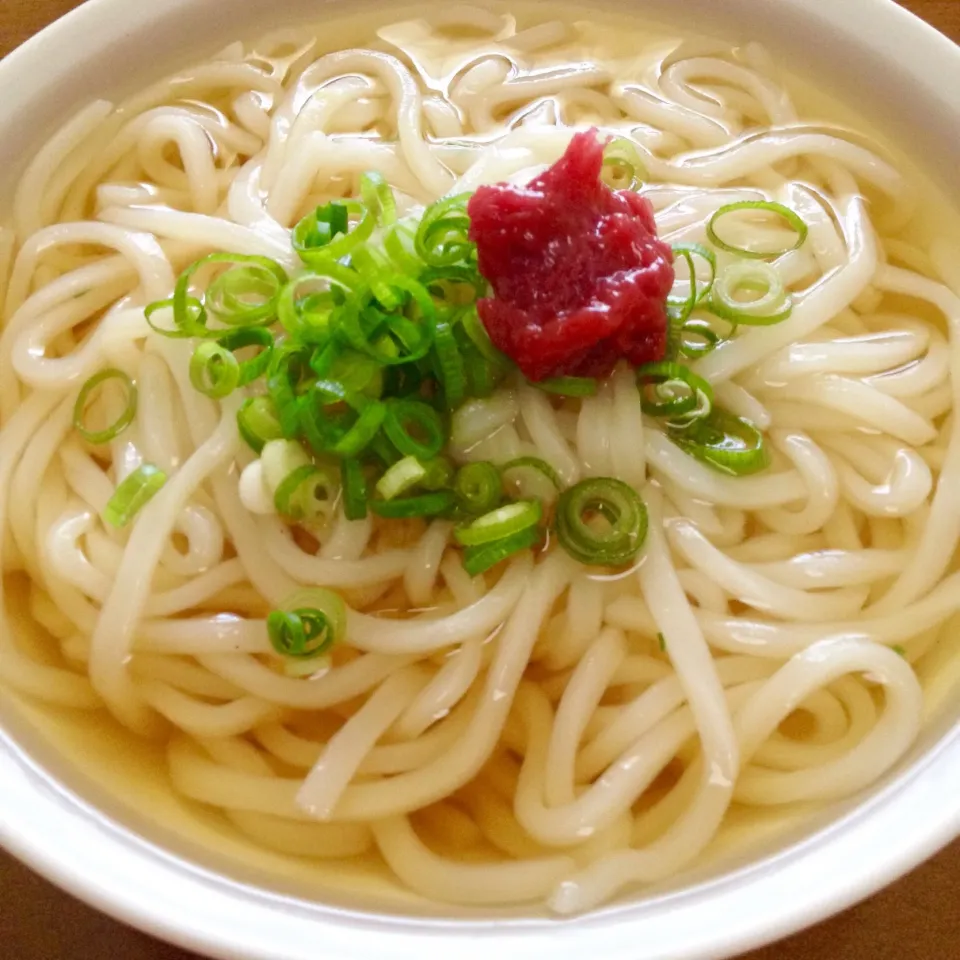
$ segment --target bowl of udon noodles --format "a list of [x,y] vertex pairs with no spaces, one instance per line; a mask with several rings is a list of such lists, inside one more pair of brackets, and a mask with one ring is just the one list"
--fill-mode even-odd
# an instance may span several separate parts
[[839,910],[903,873],[960,833],[960,568],[960,213],[954,205],[960,124],[960,52],[947,40],[887,0],[834,3],[344,3],[91,0],[0,64],[0,489],[2,577],[0,640],[0,838],[11,851],[71,892],[130,923],[211,956],[286,959],[432,956],[718,958],[751,948]]

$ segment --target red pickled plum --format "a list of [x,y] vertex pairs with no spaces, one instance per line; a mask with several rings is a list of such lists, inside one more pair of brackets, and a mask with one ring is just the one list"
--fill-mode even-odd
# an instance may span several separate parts
[[480,187],[469,202],[470,236],[477,246],[480,271],[492,287],[493,295],[478,302],[479,315],[494,345],[515,361],[525,376],[533,381],[559,376],[603,377],[623,358],[635,366],[663,359],[667,337],[666,299],[674,281],[672,249],[658,238],[651,203],[631,190],[614,191],[601,181],[603,145],[593,130],[575,135],[564,155],[553,166],[524,186],[501,184]]

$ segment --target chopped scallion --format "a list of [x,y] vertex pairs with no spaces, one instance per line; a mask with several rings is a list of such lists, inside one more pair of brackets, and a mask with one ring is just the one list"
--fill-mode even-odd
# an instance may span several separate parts
[[502,495],[502,481],[500,473],[492,463],[484,461],[464,465],[457,473],[454,482],[454,489],[461,507],[469,514],[482,514],[494,509],[500,502]]
[[267,618],[267,628],[270,641],[275,651],[282,657],[305,660],[318,657],[328,652],[334,644],[342,640],[346,634],[347,613],[344,601],[338,594],[324,588],[310,588],[299,591],[285,601],[282,609],[272,611]]
[[755,325],[772,325],[786,320],[792,312],[792,301],[775,267],[767,263],[754,261],[739,261],[722,270],[715,282],[711,295],[711,308],[714,313],[734,324]]
[[[87,442],[94,444],[105,444],[119,436],[133,421],[137,413],[138,393],[135,384],[127,374],[118,369],[109,368],[99,372],[88,379],[81,388],[74,406],[73,419],[73,426]],[[117,382],[125,393],[123,409],[113,422],[101,429],[92,429],[87,422],[87,409],[96,399],[104,384]]]
[[143,464],[125,478],[117,487],[103,511],[103,519],[112,526],[119,529],[128,525],[145,505],[156,495],[166,482],[167,478],[166,474],[158,468],[150,464]]
[[634,489],[616,478],[601,477],[584,480],[566,490],[561,496],[557,506],[556,527],[559,542],[573,558],[587,565],[620,566],[633,560],[641,549],[646,538],[648,519],[645,505]]
[[[708,222],[707,231],[708,238],[712,244],[720,249],[751,259],[771,259],[801,247],[808,236],[808,227],[801,217],[794,211],[780,203],[769,201],[741,201],[723,206],[714,213]],[[719,221],[732,215],[757,213],[762,215],[770,214],[783,220],[796,234],[796,240],[792,245],[778,249],[762,251],[735,245],[723,239],[718,232]]]
[[542,518],[542,505],[538,500],[531,501],[518,501],[501,506],[483,515],[469,524],[457,527],[454,531],[454,538],[463,546],[479,546],[508,537],[539,524]]
[[433,458],[439,454],[446,440],[446,435],[440,415],[432,407],[421,401],[401,399],[391,399],[386,402],[386,414],[383,425],[386,436],[401,454],[426,459]]
[[466,572],[471,576],[478,576],[504,560],[524,550],[535,547],[541,543],[543,538],[542,530],[537,524],[498,540],[467,548],[464,552],[463,565]]
[[677,429],[671,429],[668,434],[675,444],[691,456],[720,471],[736,476],[741,476],[758,472],[769,465],[769,457],[761,432],[748,421],[714,406],[709,415]]

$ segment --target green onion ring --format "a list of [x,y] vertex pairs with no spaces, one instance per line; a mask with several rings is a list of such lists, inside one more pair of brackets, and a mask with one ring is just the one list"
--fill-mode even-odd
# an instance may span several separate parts
[[316,519],[323,511],[318,505],[322,502],[332,503],[334,496],[316,497],[316,490],[321,486],[327,494],[333,494],[336,484],[327,472],[311,464],[308,464],[295,469],[283,479],[277,488],[274,497],[274,505],[279,513],[296,521]]
[[190,382],[197,391],[213,399],[223,399],[239,386],[241,371],[240,363],[231,351],[216,342],[205,341],[197,346],[191,358],[189,369]]
[[752,423],[715,406],[709,415],[679,429],[670,429],[667,434],[677,446],[689,455],[721,472],[736,476],[744,476],[764,470],[769,466],[770,460],[762,434]]
[[497,507],[502,497],[502,477],[495,465],[485,460],[465,465],[458,470],[454,480],[453,487],[461,507],[469,514],[483,514]]
[[467,374],[463,357],[450,323],[442,319],[434,325],[433,346],[436,359],[436,370],[444,393],[447,409],[453,410],[459,407],[466,399],[467,383]]
[[238,350],[248,347],[259,347],[263,348],[253,357],[239,362],[239,375],[238,386],[246,386],[263,376],[269,368],[274,346],[274,337],[265,327],[247,326],[233,330],[216,341],[219,346],[234,353]]
[[[808,227],[802,218],[794,211],[780,203],[768,201],[742,201],[722,206],[712,215],[707,225],[707,235],[710,242],[720,249],[746,258],[763,260],[777,257],[802,247],[808,235]],[[724,241],[717,233],[717,225],[719,220],[730,214],[740,211],[761,211],[773,214],[783,219],[797,234],[796,242],[790,247],[772,251],[754,251],[732,245]]]
[[469,239],[470,220],[466,212],[467,204],[472,194],[464,193],[443,199],[431,205],[426,209],[418,227],[415,240],[416,251],[427,265],[441,267],[474,260],[476,247]]
[[367,171],[360,176],[360,192],[362,201],[368,210],[372,211],[378,223],[383,226],[388,226],[396,222],[397,217],[396,208],[396,203],[393,192],[389,184],[378,171]]
[[[603,151],[603,167],[611,169],[612,177],[606,181],[609,187],[619,189],[638,190],[647,175],[645,167],[636,144],[631,140],[625,137],[615,137],[606,144]],[[629,182],[626,186],[619,186],[616,173],[619,167],[627,171]]]
[[343,503],[345,516],[352,521],[365,519],[368,514],[367,506],[368,494],[366,479],[364,475],[363,467],[359,460],[352,458],[346,458],[341,463],[341,484],[343,491]]
[[[672,418],[687,415],[712,404],[714,395],[712,385],[685,365],[669,361],[663,361],[644,365],[636,370],[643,412],[651,416]],[[648,388],[652,386],[656,399],[649,399]]]
[[[401,399],[388,399],[386,403],[386,414],[383,425],[384,433],[401,454],[417,457],[422,460],[431,459],[439,454],[446,441],[446,433],[440,416],[432,407],[420,401]],[[410,431],[414,427],[420,434],[421,440]]]
[[392,500],[416,486],[427,476],[427,470],[421,462],[414,456],[407,456],[390,466],[376,484],[376,490],[385,501]]
[[[90,444],[102,444],[110,442],[122,433],[135,419],[138,403],[138,392],[135,384],[127,374],[117,368],[109,368],[99,372],[88,379],[81,387],[74,406],[73,417],[73,427]],[[121,413],[113,423],[101,430],[91,430],[85,425],[86,410],[94,391],[103,384],[112,380],[120,381],[126,393],[126,402]]]
[[150,464],[142,464],[119,484],[105,507],[102,515],[105,522],[118,529],[125,527],[160,490],[166,482],[167,478],[166,474],[158,468]]
[[[356,274],[340,264],[331,261],[321,263],[311,272],[300,275],[285,286],[279,296],[277,304],[277,316],[281,324],[288,333],[306,343],[325,344],[333,334],[333,318],[339,305],[336,300],[337,296],[348,298],[356,292],[359,279]],[[302,296],[298,295],[306,284],[325,284],[327,289]]]
[[272,611],[267,620],[268,635],[275,651],[281,656],[298,659],[314,658],[328,652],[332,646],[345,638],[347,623],[347,610],[343,599],[333,591],[322,588],[308,588],[297,592],[286,599],[279,610]]
[[[205,265],[230,263],[231,267],[213,279],[207,288],[204,298],[205,308],[220,321],[230,326],[242,327],[272,322],[276,315],[278,299],[281,291],[288,281],[287,273],[280,264],[269,258],[256,255],[230,254],[213,254],[194,263],[180,278],[181,282],[188,282],[191,275]],[[250,302],[251,295],[260,297],[258,301]]]
[[[573,558],[586,565],[621,566],[633,560],[641,549],[646,538],[648,519],[645,505],[634,489],[615,478],[602,477],[584,480],[564,491],[557,505],[556,530],[560,543]],[[593,517],[601,518],[607,529],[600,529],[590,524]]]
[[[295,227],[292,236],[292,245],[302,261],[312,268],[324,266],[341,259],[359,245],[369,240],[376,226],[377,216],[362,203],[354,200],[337,200],[320,207],[302,219]],[[352,228],[348,220],[351,215],[358,217]]]
[[[675,321],[681,325],[686,321],[698,303],[708,296],[713,286],[717,273],[716,255],[706,247],[695,243],[673,244],[674,261],[679,258],[684,260],[688,266],[690,290],[686,298],[668,297],[667,304],[671,314],[675,314]],[[695,255],[704,260],[710,266],[710,277],[704,285],[698,288],[695,260]]]
[[543,532],[539,526],[531,526],[507,537],[477,546],[469,547],[464,551],[463,564],[465,571],[472,577],[480,575],[504,560],[524,550],[538,546],[543,541]]
[[543,512],[540,500],[512,502],[496,508],[466,525],[457,527],[454,531],[454,537],[462,546],[479,546],[511,536],[533,526],[539,525]]
[[[210,330],[206,325],[207,313],[201,301],[193,297],[187,297],[177,305],[173,298],[153,302],[145,307],[144,314],[147,323],[154,332],[166,337],[174,339],[215,337],[220,335],[218,331]],[[164,309],[171,309],[174,317],[174,327],[162,327],[153,321],[153,315]]]
[[283,432],[272,403],[267,396],[250,397],[244,401],[237,413],[238,430],[242,438],[258,455],[268,441],[283,438]]
[[[792,311],[792,302],[776,269],[768,263],[753,261],[739,261],[726,268],[718,275],[711,294],[711,309],[716,315],[735,324],[762,326],[776,324],[788,318]],[[757,291],[761,295],[753,300],[745,301],[737,300],[735,294],[741,290]]]

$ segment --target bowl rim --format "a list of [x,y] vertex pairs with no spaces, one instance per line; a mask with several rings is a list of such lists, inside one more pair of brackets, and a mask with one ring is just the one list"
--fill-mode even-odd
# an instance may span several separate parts
[[[97,909],[143,931],[202,954],[226,960],[313,960],[318,934],[322,934],[327,960],[364,960],[377,953],[386,960],[419,960],[424,947],[457,951],[462,960],[487,960],[492,942],[505,960],[568,960],[595,952],[613,960],[636,960],[637,943],[644,943],[647,960],[719,960],[797,931],[855,903],[905,873],[960,835],[960,728],[960,723],[868,801],[801,842],[713,881],[637,904],[574,920],[449,922],[376,916],[326,908],[247,886],[184,861],[114,822],[50,776],[0,726],[0,844],[47,879]],[[95,33],[104,48],[155,20],[157,5],[120,0],[88,0],[0,60],[0,89],[13,90],[12,103],[0,104],[0,127],[18,102],[41,97],[58,72],[80,63],[88,54],[73,41],[77,33]],[[839,0],[809,6],[804,0],[779,0],[825,28],[837,30],[882,53],[895,35],[900,66],[925,88],[925,95],[944,103],[944,64],[960,80],[960,47],[891,0]],[[196,0],[164,0],[163,17],[190,7]],[[23,76],[50,78],[40,85],[17,84]],[[960,122],[960,95],[946,101]],[[896,844],[876,843],[889,835],[899,837]]]

